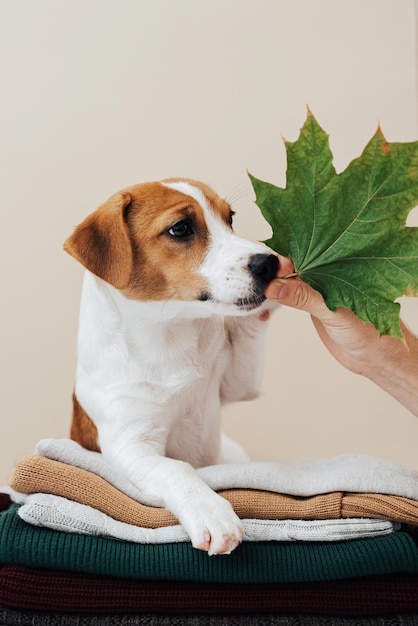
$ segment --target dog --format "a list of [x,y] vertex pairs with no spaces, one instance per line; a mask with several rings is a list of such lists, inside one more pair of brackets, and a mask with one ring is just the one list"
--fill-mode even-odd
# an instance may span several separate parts
[[77,363],[70,437],[88,449],[102,452],[104,458],[138,488],[148,505],[165,507],[174,514],[190,537],[193,546],[210,554],[229,554],[242,541],[242,523],[227,501],[209,488],[194,470],[207,465],[248,460],[241,446],[220,433],[221,404],[252,399],[259,395],[266,322],[273,305],[265,299],[264,290],[278,272],[278,257],[263,244],[250,242],[233,233],[231,206],[204,183],[182,178],[135,185],[116,193],[82,222],[64,244],[64,249],[86,268],[80,308]]

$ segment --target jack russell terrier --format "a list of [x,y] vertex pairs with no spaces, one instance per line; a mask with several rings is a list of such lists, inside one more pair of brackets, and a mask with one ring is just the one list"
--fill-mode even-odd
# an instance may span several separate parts
[[205,184],[185,179],[172,179],[132,186],[114,195],[81,223],[65,243],[64,248],[86,268],[80,311],[77,364],[71,437],[87,449],[101,451],[104,457],[140,490],[149,505],[165,507],[175,515],[190,537],[193,546],[212,554],[228,554],[240,543],[243,533],[242,523],[228,502],[209,488],[193,469],[207,465],[248,460],[241,447],[220,432],[220,410],[223,403],[253,399],[259,394],[263,348],[269,311],[274,305],[266,303],[264,291],[278,271],[278,258],[262,244],[249,242],[233,233],[231,207]]

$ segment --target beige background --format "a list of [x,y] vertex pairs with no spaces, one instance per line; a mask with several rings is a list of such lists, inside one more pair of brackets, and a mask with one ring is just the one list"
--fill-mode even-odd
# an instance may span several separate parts
[[[1,394],[2,420],[0,484],[6,482],[16,456],[31,452],[39,438],[67,436],[70,419],[70,402],[75,364],[75,344],[82,269],[62,251],[62,243],[76,224],[113,192],[132,183],[179,175],[203,179],[234,202],[238,234],[260,240],[270,233],[253,202],[253,193],[245,170],[274,183],[283,185],[286,162],[281,136],[295,140],[309,105],[330,136],[338,171],[360,153],[380,122],[389,141],[417,140],[417,14],[414,0],[123,0],[0,0],[1,130]],[[244,444],[254,459],[285,459],[327,456],[348,452],[368,453],[418,466],[418,420],[372,384],[345,371],[325,352],[305,314],[281,309],[272,322],[263,397],[258,401],[225,410],[225,429]],[[418,299],[403,304],[404,317],[418,333]]]

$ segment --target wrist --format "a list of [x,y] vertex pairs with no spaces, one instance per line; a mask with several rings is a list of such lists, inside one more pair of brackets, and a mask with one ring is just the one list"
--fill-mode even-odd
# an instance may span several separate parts
[[402,340],[385,337],[380,338],[383,349],[375,353],[375,358],[369,364],[369,368],[365,369],[362,373],[406,407],[414,414],[418,416],[418,340],[408,332]]

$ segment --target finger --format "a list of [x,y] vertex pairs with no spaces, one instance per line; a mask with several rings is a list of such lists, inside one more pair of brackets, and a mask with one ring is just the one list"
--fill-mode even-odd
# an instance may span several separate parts
[[274,250],[270,248],[270,252],[277,257],[279,261],[279,265],[277,273],[277,277],[286,277],[294,272],[294,266],[292,261],[290,257],[286,257],[281,255]]
[[281,255],[278,254],[279,264],[279,266],[277,276],[280,277],[285,277],[293,273],[294,271],[294,266],[292,261],[289,257],[285,257]]
[[300,279],[289,279],[275,278],[269,285],[266,290],[265,294],[267,298],[274,300],[281,304],[307,312],[321,320],[328,319],[331,312],[327,307],[320,293],[316,291]]

